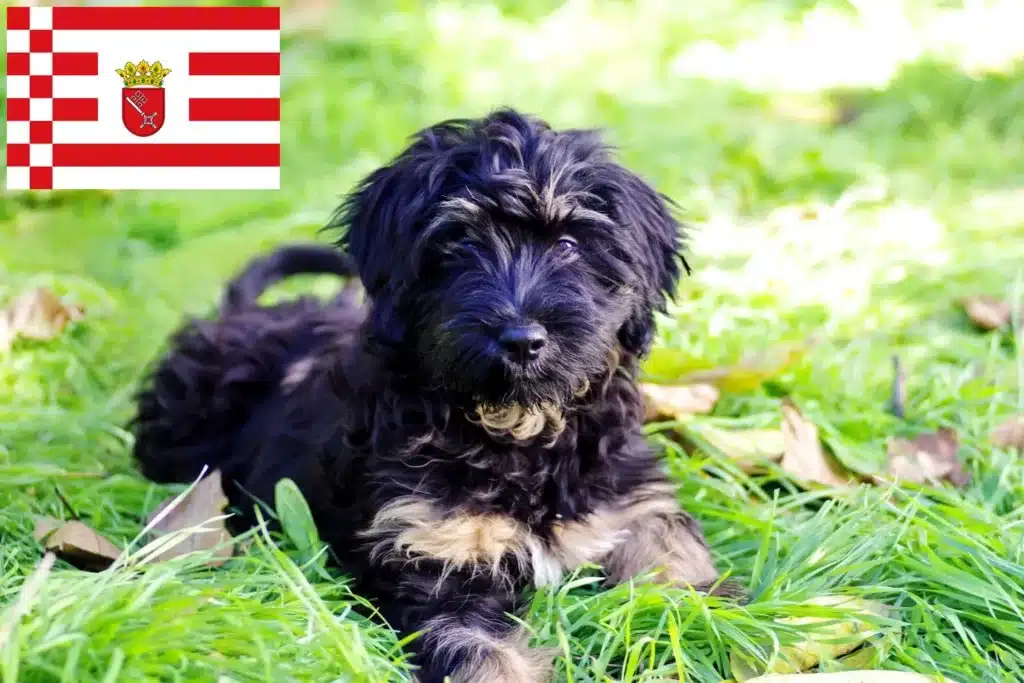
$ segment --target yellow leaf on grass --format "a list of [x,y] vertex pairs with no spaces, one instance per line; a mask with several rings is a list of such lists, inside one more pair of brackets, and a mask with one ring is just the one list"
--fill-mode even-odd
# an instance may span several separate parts
[[935,484],[945,479],[959,488],[969,484],[970,476],[957,457],[958,439],[956,432],[948,428],[943,428],[935,432],[918,435],[912,439],[891,438],[888,443],[889,466],[888,471],[891,476],[899,480],[923,484]]
[[770,428],[760,429],[726,430],[716,428],[709,425],[692,426],[692,431],[708,443],[711,447],[737,463],[744,471],[753,472],[765,469],[766,461],[776,462],[784,456],[784,439],[781,430]]
[[992,444],[1000,448],[1011,450],[1016,450],[1024,454],[1024,415],[1018,415],[1008,419],[995,428],[990,437]]
[[149,516],[147,521],[151,522],[163,514],[149,532],[154,539],[176,532],[192,529],[196,530],[181,541],[169,546],[154,556],[154,560],[166,560],[200,550],[216,549],[211,559],[206,563],[210,566],[221,566],[234,554],[230,535],[221,516],[229,502],[223,491],[220,470],[214,470],[202,479],[174,506],[170,507],[179,497],[173,497],[161,503]]
[[109,567],[121,555],[121,550],[106,538],[81,521],[63,521],[48,517],[41,517],[36,520],[34,532],[35,539],[43,544],[44,548],[77,568],[88,571],[101,571]]
[[808,674],[789,674],[767,675],[750,679],[745,683],[958,683],[949,677],[940,677],[909,672],[881,670],[858,670],[841,672]]
[[784,439],[784,452],[780,464],[784,470],[800,481],[818,484],[831,487],[843,487],[853,485],[855,480],[836,458],[825,450],[819,437],[817,427],[806,418],[793,403],[787,400],[782,407],[783,415],[782,432]]
[[646,411],[645,421],[655,421],[661,419],[684,420],[693,415],[711,413],[720,396],[720,392],[715,387],[705,384],[677,386],[640,383],[640,389],[644,398]]
[[712,384],[725,391],[733,393],[749,392],[781,374],[797,363],[808,351],[813,342],[788,344],[759,351],[744,358],[737,365],[695,371],[683,377],[682,381],[689,384],[698,383]]
[[789,369],[803,357],[813,344],[813,340],[806,342],[780,345],[749,354],[732,366],[713,366],[695,359],[676,349],[665,347],[655,347],[643,364],[644,379],[659,384],[667,383],[688,385],[708,384],[727,392],[738,393],[749,392]]
[[59,336],[69,322],[81,319],[85,310],[78,304],[66,304],[50,290],[45,288],[38,288],[20,295],[0,311],[0,350],[7,349],[18,338],[45,341]]
[[878,635],[878,631],[869,621],[870,617],[887,616],[889,608],[883,603],[844,596],[833,596],[825,595],[808,601],[808,605],[827,607],[845,612],[843,617],[826,617],[812,616],[779,618],[776,623],[792,626],[818,626],[806,639],[790,646],[782,647],[766,667],[756,666],[736,654],[730,655],[730,662],[734,678],[742,683],[760,679],[755,677],[767,674],[787,674],[804,672],[816,667],[826,660],[834,660],[854,651]]

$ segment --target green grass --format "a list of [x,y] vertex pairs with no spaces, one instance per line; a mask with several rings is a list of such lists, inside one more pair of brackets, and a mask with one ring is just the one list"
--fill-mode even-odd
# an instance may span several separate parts
[[[727,427],[777,425],[782,397],[792,396],[847,464],[868,473],[884,465],[885,438],[949,426],[958,430],[972,483],[963,490],[865,485],[848,493],[802,492],[778,473],[751,478],[715,452],[689,455],[654,429],[687,507],[701,519],[720,562],[753,590],[746,608],[644,583],[600,591],[586,572],[536,596],[525,619],[539,644],[559,649],[558,681],[717,681],[729,676],[730,653],[762,660],[808,633],[775,620],[808,612],[799,602],[830,592],[880,599],[897,609],[880,627],[894,643],[874,666],[947,675],[961,682],[1024,681],[1024,460],[987,444],[990,428],[1024,406],[1024,341],[972,329],[956,302],[969,293],[1024,297],[1024,67],[1020,62],[1020,5],[1009,0],[967,15],[958,2],[867,3],[729,0],[703,2],[455,3],[338,3],[335,17],[283,37],[283,188],[273,193],[162,192],[6,194],[0,200],[0,301],[41,283],[87,306],[88,317],[57,341],[20,344],[0,359],[0,608],[2,683],[150,681],[389,681],[406,677],[401,647],[389,630],[367,618],[341,576],[329,581],[296,565],[286,545],[256,532],[248,552],[216,571],[203,568],[200,556],[148,565],[137,539],[147,513],[172,490],[144,482],[131,468],[126,423],[137,379],[183,314],[207,311],[225,278],[252,255],[280,241],[313,238],[338,199],[359,177],[398,151],[409,133],[442,117],[479,115],[503,103],[542,114],[557,126],[603,126],[625,161],[682,204],[694,224],[692,263],[696,268],[662,326],[663,342],[704,363],[732,363],[745,353],[814,335],[820,342],[799,363],[755,392],[726,395],[706,423]],[[58,489],[87,522],[130,551],[114,571],[86,575],[59,562],[48,575],[29,581],[43,553],[32,537],[32,515],[67,516]],[[895,353],[908,371],[908,413],[902,421],[886,412]],[[842,123],[820,117],[830,109],[843,111]]]

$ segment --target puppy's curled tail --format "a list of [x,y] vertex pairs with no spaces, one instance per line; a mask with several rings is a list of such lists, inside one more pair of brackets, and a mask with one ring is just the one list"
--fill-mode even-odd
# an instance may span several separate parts
[[[291,276],[303,274],[332,274],[343,278],[356,276],[355,265],[349,256],[337,248],[317,245],[286,245],[278,248],[266,256],[253,260],[228,285],[222,300],[221,309],[223,313],[236,313],[255,306],[260,296],[273,285]],[[346,289],[347,294],[351,288],[357,287],[357,283],[350,282]]]

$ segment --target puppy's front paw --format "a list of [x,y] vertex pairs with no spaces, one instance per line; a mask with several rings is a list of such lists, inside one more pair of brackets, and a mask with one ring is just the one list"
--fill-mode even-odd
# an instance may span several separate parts
[[629,521],[624,540],[609,554],[604,563],[610,581],[621,582],[656,570],[655,580],[665,583],[692,587],[699,591],[727,598],[740,598],[746,594],[743,586],[734,580],[719,581],[720,574],[714,564],[710,551],[699,524],[695,519],[680,508],[670,488],[665,486],[639,492],[623,510],[623,516]]

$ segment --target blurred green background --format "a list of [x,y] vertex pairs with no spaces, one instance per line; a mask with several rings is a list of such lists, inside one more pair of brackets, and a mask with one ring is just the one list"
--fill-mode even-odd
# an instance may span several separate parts
[[[964,541],[930,513],[894,509],[882,488],[819,513],[785,497],[781,500],[713,454],[695,460],[668,446],[671,465],[725,566],[759,590],[760,617],[703,616],[674,628],[688,633],[683,652],[673,648],[657,609],[630,633],[619,592],[601,607],[625,621],[600,624],[554,609],[534,617],[544,638],[568,655],[558,674],[566,680],[662,680],[682,665],[694,680],[721,680],[729,647],[743,647],[793,600],[836,587],[903,591],[907,635],[884,666],[950,672],[968,680],[1015,680],[1024,663],[1024,594],[998,558],[1020,563],[1024,464],[987,444],[991,426],[1023,406],[1021,342],[1009,333],[982,334],[971,327],[956,302],[980,292],[1021,301],[1024,247],[1024,1],[828,0],[445,1],[291,0],[282,9],[282,190],[275,192],[5,192],[0,200],[0,302],[40,284],[86,306],[86,317],[56,343],[20,343],[0,358],[0,599],[12,599],[40,553],[30,536],[31,514],[63,514],[52,487],[56,483],[89,522],[116,540],[132,538],[160,492],[134,476],[127,455],[132,438],[123,429],[136,381],[183,315],[209,311],[223,281],[250,257],[281,241],[313,239],[335,205],[357,180],[401,150],[411,132],[444,118],[480,116],[503,104],[539,115],[556,127],[599,127],[627,164],[680,203],[692,228],[692,276],[663,325],[662,345],[702,365],[735,362],[745,354],[814,336],[819,345],[763,388],[725,396],[708,423],[740,428],[777,423],[781,395],[795,396],[846,465],[868,474],[884,468],[886,437],[949,425],[957,429],[973,480],[969,489],[934,502],[972,534]],[[243,620],[205,623],[166,641],[189,652],[187,665],[149,651],[141,634],[120,649],[123,680],[167,680],[174,670],[189,680],[206,680],[223,638],[263,664],[235,667],[238,680],[319,680],[311,671],[353,672],[335,650],[303,649],[290,634],[302,632],[304,608],[292,605],[255,626]],[[71,603],[51,614],[93,654],[92,668],[68,669],[66,644],[34,630],[4,666],[20,661],[27,680],[108,680],[110,653],[126,628],[96,625]],[[267,603],[256,589],[249,595],[224,571],[211,580],[178,575],[168,585],[200,602],[207,597],[196,585],[240,591],[231,602],[239,615]],[[907,367],[908,416],[899,421],[886,411],[895,353]],[[94,589],[112,604],[128,605],[127,584]],[[147,609],[173,611],[173,596],[153,589]],[[320,585],[311,595],[337,611],[344,600]],[[815,569],[810,559],[823,548],[842,560]],[[910,564],[927,548],[935,574]],[[954,583],[952,567],[979,583]],[[160,617],[134,631],[152,636]],[[67,578],[66,596],[86,589]]]

